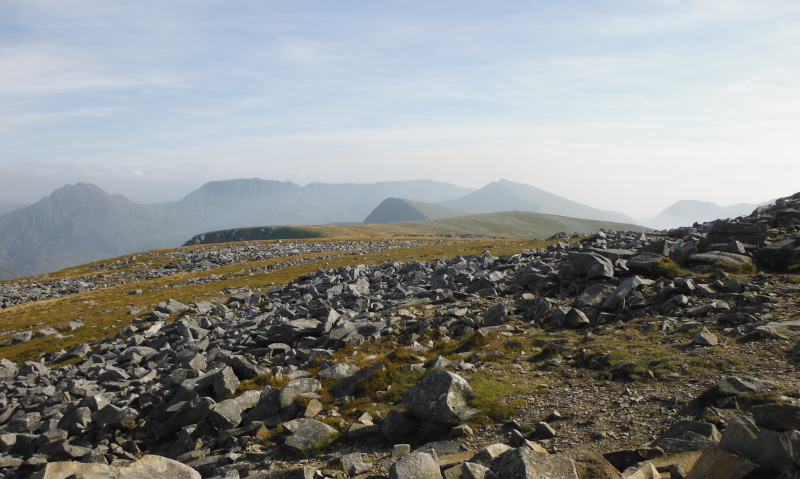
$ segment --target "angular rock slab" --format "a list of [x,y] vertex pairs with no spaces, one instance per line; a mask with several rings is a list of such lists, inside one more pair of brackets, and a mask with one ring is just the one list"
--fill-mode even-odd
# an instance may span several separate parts
[[416,418],[439,423],[445,423],[453,420],[469,418],[479,411],[468,406],[468,401],[474,398],[475,394],[465,379],[460,376],[444,370],[435,370],[403,394],[402,399],[406,406]]
[[443,479],[441,474],[437,457],[431,454],[425,453],[414,453],[404,457],[390,467],[389,479]]
[[336,437],[338,433],[335,429],[321,422],[314,420],[305,420],[294,432],[291,436],[286,439],[285,445],[293,449],[300,451],[312,450],[316,448],[321,447]]
[[490,468],[499,477],[506,479],[578,479],[575,463],[571,459],[533,451],[524,447],[509,450],[497,457],[491,464]]
[[686,479],[743,479],[753,472],[759,469],[757,465],[741,457],[710,445],[703,453],[694,465],[692,469],[686,477]]
[[201,479],[201,475],[195,470],[190,467],[173,460],[164,457],[152,455],[146,455],[139,460],[130,464],[122,466],[114,466],[95,464],[68,462],[56,462],[47,464],[44,469],[32,475],[30,479],[65,479],[69,477],[81,477],[85,479],[134,479],[157,478],[184,479]]

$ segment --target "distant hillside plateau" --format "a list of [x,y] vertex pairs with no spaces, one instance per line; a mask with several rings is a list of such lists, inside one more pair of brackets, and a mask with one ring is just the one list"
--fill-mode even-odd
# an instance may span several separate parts
[[758,207],[775,202],[773,201],[756,204],[741,203],[730,206],[720,206],[711,202],[692,200],[681,200],[664,210],[655,217],[641,220],[641,223],[656,229],[667,229],[693,225],[695,222],[702,223],[720,219],[732,218],[749,215]]
[[432,219],[404,222],[380,223],[370,223],[342,226],[333,225],[264,227],[231,229],[200,234],[191,239],[184,246],[258,240],[291,239],[371,237],[375,238],[417,236],[433,236],[490,237],[514,239],[535,239],[548,238],[560,232],[587,234],[595,233],[601,230],[634,231],[647,231],[651,229],[637,225],[562,217],[560,216],[517,211],[464,216],[451,218]]

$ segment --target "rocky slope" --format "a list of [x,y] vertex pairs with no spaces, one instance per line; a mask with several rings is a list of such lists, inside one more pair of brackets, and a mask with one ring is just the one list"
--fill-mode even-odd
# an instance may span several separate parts
[[[4,360],[0,369],[0,473],[7,477],[63,477],[95,473],[136,475],[136,470],[170,470],[177,477],[247,477],[534,478],[621,478],[622,471],[642,477],[793,477],[799,473],[800,381],[794,359],[798,354],[798,277],[775,272],[796,273],[800,247],[800,193],[743,218],[657,234],[610,232],[498,258],[489,253],[425,262],[393,262],[318,270],[261,294],[243,288],[213,302],[166,301],[119,330],[115,338],[78,346],[18,365]],[[27,342],[36,330],[16,332],[11,342]],[[57,464],[53,461],[81,461],[95,465]]]

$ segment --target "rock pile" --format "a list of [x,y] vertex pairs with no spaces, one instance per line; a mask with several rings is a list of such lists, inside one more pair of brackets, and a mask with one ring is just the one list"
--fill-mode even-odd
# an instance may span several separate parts
[[[211,249],[176,249],[165,252],[155,252],[147,253],[148,262],[137,262],[136,255],[109,263],[102,263],[92,267],[99,275],[62,279],[50,282],[31,281],[0,284],[0,308],[5,308],[19,304],[95,290],[99,288],[153,279],[178,274],[211,270],[224,266],[318,253],[338,253],[337,256],[349,253],[373,253],[391,249],[412,247],[435,243],[431,241],[375,241],[371,242],[353,241],[320,242],[278,241],[272,244],[240,244],[215,247]],[[283,262],[282,266],[300,264],[304,261]],[[215,278],[203,278],[209,282]]]
[[[439,343],[474,335],[520,331],[524,328],[588,328],[648,317],[658,318],[657,331],[698,330],[692,340],[701,347],[717,344],[713,330],[758,340],[771,338],[797,326],[794,321],[772,321],[781,310],[774,297],[761,293],[768,276],[761,274],[740,282],[727,276],[724,269],[737,271],[765,258],[765,249],[792,250],[798,232],[800,193],[741,219],[653,234],[606,232],[578,241],[496,257],[489,253],[425,262],[393,262],[318,270],[262,294],[245,289],[233,293],[224,303],[165,301],[152,311],[147,324],[126,326],[114,337],[17,365],[7,360],[0,361],[0,477],[57,477],[55,461],[77,461],[130,470],[153,454],[174,459],[206,477],[332,477],[338,473],[301,467],[291,471],[270,469],[273,460],[286,452],[310,455],[334,441],[380,441],[399,444],[428,422],[454,424],[476,414],[469,401],[476,395],[462,375],[481,366],[503,351],[467,352],[454,359],[438,357],[410,368],[433,371],[401,396],[405,412],[393,411],[382,419],[365,414],[346,430],[336,429],[340,405],[363,394],[362,385],[384,373],[391,355],[363,368],[329,359],[344,347],[385,339],[418,354]],[[517,431],[513,444],[469,453],[440,444],[394,460],[388,475],[397,479],[428,477],[466,478],[591,477],[621,477],[619,471],[635,466],[635,477],[656,477],[665,466],[698,478],[722,464],[740,464],[739,470],[797,474],[800,415],[795,405],[764,410],[733,420],[721,435],[712,423],[677,423],[644,452],[618,451],[601,456],[590,451],[550,454],[537,443],[556,433],[543,421],[529,439]],[[726,378],[700,399],[712,407],[730,406],[743,386],[758,389],[758,379]],[[341,457],[342,468],[352,477],[373,470],[361,457]],[[793,269],[793,253],[781,254],[782,260],[769,262],[773,268]],[[187,259],[190,269],[210,261],[210,250]],[[623,363],[611,372],[617,380],[636,373]],[[592,364],[609,363],[606,353],[586,351]],[[711,276],[675,275],[675,265]],[[396,242],[360,245],[360,249],[397,247]],[[639,465],[648,454],[669,459]],[[470,434],[462,423],[451,434]],[[692,452],[694,461],[673,455]],[[557,341],[542,346],[558,349]]]

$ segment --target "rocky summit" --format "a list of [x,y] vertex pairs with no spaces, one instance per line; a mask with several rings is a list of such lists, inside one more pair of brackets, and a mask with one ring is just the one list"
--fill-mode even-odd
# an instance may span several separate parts
[[[170,297],[105,339],[38,356],[21,364],[0,360],[0,477],[347,478],[703,478],[798,477],[800,470],[800,380],[795,359],[800,356],[800,275],[800,198],[799,194],[756,209],[750,216],[656,233],[603,232],[587,237],[554,239],[548,246],[495,256],[491,252],[425,261],[401,261],[322,268],[260,293],[246,286],[210,301]],[[16,293],[4,306],[17,309],[56,295],[76,295],[95,286],[66,281]],[[175,259],[173,269],[214,268],[214,251],[233,262],[244,261],[235,246],[204,249],[208,257]],[[16,331],[6,344],[25,344],[34,332]]]

